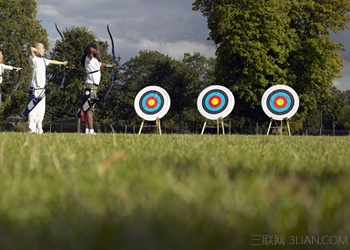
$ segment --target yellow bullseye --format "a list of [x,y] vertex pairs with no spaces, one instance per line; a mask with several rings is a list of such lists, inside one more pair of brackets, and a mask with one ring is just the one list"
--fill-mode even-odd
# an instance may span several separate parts
[[284,101],[281,97],[280,99],[278,99],[276,103],[278,104],[276,105],[283,106],[284,105]]
[[150,106],[154,106],[155,104],[155,100],[154,99],[150,99],[148,102],[149,107]]
[[219,102],[218,98],[213,98],[212,101],[212,105],[217,105]]

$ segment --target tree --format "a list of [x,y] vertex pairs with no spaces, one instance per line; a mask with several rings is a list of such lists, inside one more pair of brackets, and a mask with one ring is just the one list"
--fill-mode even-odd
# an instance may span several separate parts
[[[45,119],[49,121],[68,120],[76,119],[76,114],[81,104],[82,96],[82,86],[86,77],[85,71],[81,64],[81,59],[86,46],[91,43],[96,43],[100,50],[102,61],[111,61],[111,57],[107,53],[108,47],[107,42],[99,41],[95,35],[85,27],[72,27],[61,32],[64,37],[64,41],[58,39],[50,55],[50,57],[61,61],[67,59],[69,62],[66,72],[65,80],[63,86],[56,92],[57,89],[61,83],[63,76],[63,67],[51,65],[47,68],[47,72],[49,79],[48,85],[53,90],[47,97],[47,109]],[[109,71],[102,69],[102,75],[99,90],[99,96],[102,97],[106,87],[109,83]],[[96,104],[96,111],[98,110],[99,104]],[[96,117],[96,121],[98,121],[99,117]]]
[[185,53],[182,62],[186,67],[191,68],[194,72],[196,79],[197,77],[198,83],[200,88],[204,88],[216,83],[215,80],[214,72],[216,60],[213,58],[208,58],[204,56],[197,52],[192,55],[189,53]]
[[185,54],[183,61],[179,61],[155,51],[140,51],[139,55],[124,63],[122,67],[122,72],[118,78],[119,85],[116,85],[118,91],[113,91],[111,101],[113,106],[118,108],[106,110],[106,114],[109,118],[113,117],[114,121],[131,126],[140,124],[140,119],[137,115],[134,109],[134,101],[137,94],[140,90],[147,86],[159,86],[165,89],[169,94],[171,101],[171,106],[169,111],[166,116],[162,119],[163,124],[170,126],[176,129],[181,129],[185,127],[195,127],[195,125],[201,118],[197,109],[196,100],[201,90],[208,85],[213,83],[213,76],[212,76],[214,61],[213,59],[208,59],[197,53],[193,55]]
[[158,86],[164,88],[169,94],[171,101],[171,109],[163,120],[165,124],[170,125],[176,124],[179,120],[178,117],[184,109],[180,107],[180,102],[186,100],[185,98],[178,98],[178,93],[180,89],[182,94],[187,92],[185,90],[187,83],[184,74],[181,70],[183,64],[167,56],[155,51],[140,51],[139,56],[132,58],[123,65],[123,78],[121,81],[125,83],[122,87],[119,93],[123,93],[123,100],[115,98],[113,99],[119,101],[119,106],[122,108],[118,111],[123,118],[123,122],[134,125],[138,123],[140,119],[135,112],[134,107],[134,100],[138,92],[146,86]]
[[[8,78],[2,83],[3,105],[2,106],[3,110],[0,113],[1,119],[2,119],[13,114],[20,114],[25,106],[27,98],[27,90],[31,79],[30,72],[31,71],[28,62],[28,49],[36,42],[42,42],[48,49],[48,35],[46,30],[36,18],[37,10],[37,2],[33,0],[12,0],[10,1],[0,0],[0,45],[5,51],[5,59],[4,63],[19,67],[20,65],[20,56],[23,61],[23,68],[21,72],[21,78],[19,78],[17,73],[9,72]],[[18,80],[19,84],[17,91],[12,95]],[[8,98],[11,94],[11,99]]]
[[158,52],[144,51],[140,51],[138,56],[130,59],[122,65],[120,74],[116,78],[116,83],[112,88],[108,102],[104,102],[104,111],[102,119],[104,123],[117,123],[132,126],[140,123],[140,119],[135,112],[134,105],[134,100],[138,92],[143,88],[147,86],[156,84],[149,79],[149,75],[154,71],[155,64],[159,61],[163,60],[164,56]]
[[264,119],[261,115],[260,101],[264,92],[269,87],[276,84],[285,84],[291,86],[299,95],[301,105],[296,118],[305,119],[308,110],[316,106],[315,96],[328,94],[334,78],[340,77],[340,69],[343,65],[343,60],[338,51],[344,49],[341,44],[331,41],[330,32],[337,33],[348,28],[350,4],[350,0],[325,0],[321,1],[303,0],[296,1],[284,0],[229,1],[197,0],[193,4],[193,10],[199,11],[206,17],[210,34],[209,39],[213,40],[217,48],[217,60],[216,75],[218,83],[229,87],[234,93],[237,98],[237,106],[235,110],[239,117],[247,117],[250,122]]
[[350,130],[350,90],[349,90],[342,92],[342,93],[346,100],[344,106],[342,106],[338,120],[338,124],[344,129]]
[[344,107],[349,103],[344,93],[333,86],[330,90],[331,95],[326,98],[325,99],[322,104],[318,105],[323,108],[322,109],[318,108],[318,110],[322,110],[323,114],[322,116],[325,129],[331,130],[335,130],[336,127],[343,128],[342,124],[341,124],[339,119],[341,116],[343,112]]
[[[193,84],[191,87],[191,96],[187,97],[192,101],[185,109],[183,113],[183,119],[186,123],[189,128],[194,131],[201,127],[204,119],[199,112],[197,108],[197,100],[200,93],[202,91],[207,87],[211,85],[216,84],[215,80],[214,72],[216,60],[213,58],[208,58],[204,56],[199,53],[195,53],[192,55],[189,53],[185,53],[182,62],[187,70],[188,69],[193,78]],[[208,120],[208,125],[210,122]]]

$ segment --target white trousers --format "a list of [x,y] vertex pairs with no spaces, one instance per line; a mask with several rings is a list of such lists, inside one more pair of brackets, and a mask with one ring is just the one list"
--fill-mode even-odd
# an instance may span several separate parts
[[43,133],[42,124],[44,118],[46,106],[46,104],[45,89],[35,89],[34,92],[35,97],[44,96],[40,102],[34,107],[28,115],[28,122],[29,132],[32,133],[36,133],[41,134]]

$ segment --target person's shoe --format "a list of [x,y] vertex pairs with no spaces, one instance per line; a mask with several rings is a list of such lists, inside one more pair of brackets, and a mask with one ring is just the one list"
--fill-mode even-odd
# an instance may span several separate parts
[[95,132],[90,132],[89,134],[94,135],[98,134]]

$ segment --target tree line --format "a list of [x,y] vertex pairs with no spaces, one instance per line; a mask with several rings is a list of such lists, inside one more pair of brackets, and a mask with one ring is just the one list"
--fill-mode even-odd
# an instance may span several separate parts
[[[193,131],[203,125],[204,119],[197,110],[197,98],[202,90],[208,86],[216,84],[228,87],[234,95],[236,102],[233,112],[224,120],[230,120],[233,133],[254,133],[257,124],[268,127],[269,119],[262,110],[260,101],[263,94],[270,86],[277,84],[289,85],[297,92],[300,99],[300,106],[296,115],[291,118],[290,123],[293,134],[307,129],[310,133],[323,129],[350,129],[350,91],[340,91],[333,86],[333,80],[339,77],[344,62],[338,51],[344,49],[343,45],[330,40],[330,31],[337,32],[348,28],[350,2],[348,0],[336,1],[285,1],[281,0],[263,1],[203,1],[194,1],[193,9],[200,12],[207,18],[210,31],[209,37],[217,47],[216,58],[208,58],[198,53],[185,53],[182,60],[177,60],[156,51],[139,51],[139,55],[117,65],[111,91],[106,95],[109,84],[109,71],[104,68],[99,93],[100,98],[96,110],[95,122],[102,124],[115,124],[131,126],[140,124],[140,120],[134,109],[134,100],[138,92],[143,88],[150,85],[160,86],[169,93],[171,100],[170,110],[162,120],[162,124],[179,129],[189,129]],[[36,1],[17,1],[1,2],[1,22],[0,46],[6,51],[5,62],[12,65],[19,65],[21,56],[23,61],[23,71],[20,80],[17,73],[9,72],[2,85],[3,99],[0,116],[2,121],[11,115],[21,113],[26,103],[28,86],[30,82],[30,71],[28,63],[28,46],[39,41],[48,47],[48,37],[47,32],[36,18]],[[86,43],[96,43],[100,46],[102,61],[112,61],[107,42],[100,41],[92,31],[85,27],[71,27],[62,31],[65,41],[57,40],[47,56],[56,59],[62,59],[66,57],[69,62],[63,87],[54,95],[47,95],[47,109],[45,121],[76,121],[75,115],[81,103],[83,83],[86,75],[80,61]],[[63,75],[63,67],[50,66],[47,70],[47,85],[54,91],[61,82]],[[19,87],[10,99],[8,98],[19,79]],[[23,20],[18,25],[16,20]]]

